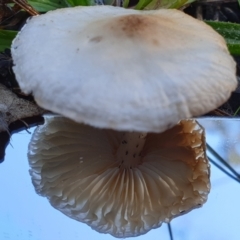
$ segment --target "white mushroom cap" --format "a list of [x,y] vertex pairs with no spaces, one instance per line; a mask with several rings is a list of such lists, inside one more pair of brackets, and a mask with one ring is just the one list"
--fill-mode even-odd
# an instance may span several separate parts
[[204,129],[194,120],[184,120],[172,128],[160,134],[151,133],[147,135],[139,160],[134,166],[129,166],[125,159],[119,159],[118,152],[122,145],[127,143],[123,141],[124,132],[109,130],[102,130],[85,125],[76,123],[63,117],[46,115],[44,124],[36,129],[29,146],[29,161],[31,168],[30,173],[37,193],[48,198],[52,206],[59,210],[66,215],[78,221],[86,223],[98,232],[108,233],[116,237],[125,237],[138,236],[158,227],[164,222],[168,222],[173,218],[200,206],[206,201],[210,188],[209,177],[210,171],[205,149]]
[[235,63],[228,52],[224,39],[209,26],[177,10],[170,10],[140,11],[109,6],[95,6],[91,7],[79,7],[55,10],[43,15],[32,17],[14,41],[12,45],[12,53],[15,65],[14,72],[22,90],[26,93],[33,93],[36,101],[42,107],[70,118],[78,122],[82,122],[96,127],[130,131],[160,132],[176,124],[179,120],[203,114],[214,109],[227,100],[237,84],[235,73]]

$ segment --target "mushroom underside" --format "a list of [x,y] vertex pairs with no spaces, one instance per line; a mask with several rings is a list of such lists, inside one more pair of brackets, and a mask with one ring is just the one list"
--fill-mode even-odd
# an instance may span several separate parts
[[[204,129],[194,120],[184,120],[172,128],[160,134],[150,133],[143,135],[139,133],[132,133],[136,136],[143,136],[144,140],[143,144],[134,138],[141,149],[139,150],[135,142],[130,143],[131,133],[109,130],[103,130],[77,123],[59,116],[46,115],[45,124],[36,129],[29,146],[29,162],[31,167],[30,172],[33,184],[38,194],[48,198],[52,206],[71,218],[87,224],[97,231],[103,233],[108,233],[116,237],[130,237],[140,235],[160,226],[164,222],[168,222],[173,218],[202,205],[206,201],[210,188],[209,177],[210,171],[205,149]],[[126,151],[130,154],[125,155]]]

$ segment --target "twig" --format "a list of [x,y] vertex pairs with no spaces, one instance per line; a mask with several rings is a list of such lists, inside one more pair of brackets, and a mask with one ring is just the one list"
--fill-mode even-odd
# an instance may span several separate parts
[[169,223],[167,223],[169,233],[170,239],[170,240],[174,240],[172,231],[171,224]]
[[221,166],[212,159],[208,157],[211,163],[221,170],[223,172],[228,176],[239,183],[240,183],[240,179],[239,179],[232,175]]
[[11,0],[18,5],[27,12],[31,15],[33,16],[38,15],[40,14],[30,5],[24,0]]
[[[228,168],[230,172],[232,172],[235,176],[236,178],[240,180],[240,174],[228,163],[212,148],[208,143],[207,146],[207,150],[211,153],[212,153],[215,158],[219,160],[222,164]],[[225,171],[227,170],[223,171],[226,173]]]

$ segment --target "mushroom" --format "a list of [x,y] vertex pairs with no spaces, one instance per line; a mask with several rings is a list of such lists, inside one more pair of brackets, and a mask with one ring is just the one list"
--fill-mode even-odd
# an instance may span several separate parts
[[210,188],[209,176],[210,171],[205,149],[205,138],[204,129],[194,120],[182,120],[176,126],[161,133],[150,133],[146,135],[135,132],[131,134],[126,132],[95,128],[87,125],[77,123],[61,116],[51,115],[46,115],[44,125],[38,127],[35,131],[30,142],[28,155],[31,168],[30,173],[37,193],[48,198],[52,206],[71,218],[87,224],[97,231],[103,233],[108,233],[116,237],[131,237],[140,235],[160,226],[164,222],[168,222],[173,218],[200,206],[206,201]]
[[161,132],[177,124],[180,120],[204,114],[218,107],[228,99],[231,93],[237,86],[235,62],[229,54],[224,39],[209,26],[177,10],[164,9],[148,11],[140,11],[110,6],[91,6],[60,9],[38,16],[32,17],[17,36],[13,42],[11,50],[15,66],[14,71],[17,80],[23,92],[27,94],[32,93],[37,103],[42,107],[81,123],[85,123],[96,127],[127,131]]

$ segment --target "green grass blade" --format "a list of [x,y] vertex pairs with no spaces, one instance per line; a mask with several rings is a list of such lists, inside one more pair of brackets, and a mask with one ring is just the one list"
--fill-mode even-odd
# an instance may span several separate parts
[[136,6],[135,9],[137,10],[141,10],[145,8],[147,6],[153,2],[155,1],[153,0],[140,0]]
[[225,38],[229,51],[232,55],[239,56],[240,54],[240,24],[225,22],[208,21],[204,21],[209,25],[221,35]]
[[129,3],[130,0],[124,0],[123,3],[123,7],[126,8],[128,7]]
[[69,6],[73,7],[78,6],[90,6],[95,5],[95,4],[94,0],[66,0],[66,1],[69,5]]
[[35,9],[39,12],[46,12],[52,10],[54,10],[60,8],[68,7],[68,5],[65,0],[29,0],[28,3]]
[[11,46],[12,40],[13,40],[18,32],[17,31],[1,30],[0,28],[0,51],[4,51],[4,49],[12,47]]
[[178,9],[184,6],[185,5],[189,4],[197,0],[140,0],[136,8],[137,9],[141,10],[142,9],[148,10],[164,8],[167,9]]

